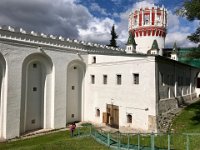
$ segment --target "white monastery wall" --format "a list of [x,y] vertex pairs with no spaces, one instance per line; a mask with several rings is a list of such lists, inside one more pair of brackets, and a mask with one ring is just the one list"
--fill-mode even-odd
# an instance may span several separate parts
[[[102,123],[102,113],[106,111],[106,104],[113,104],[119,106],[119,127],[128,126],[138,129],[148,130],[148,119],[149,115],[156,116],[155,105],[155,64],[154,57],[149,57],[145,58],[139,57],[130,57],[110,56],[96,55],[97,62],[94,64],[89,64],[87,69],[85,81],[85,120],[95,122]],[[139,84],[133,84],[133,73],[139,73]],[[120,74],[122,77],[121,85],[117,85],[116,80],[116,74]],[[127,123],[127,114],[131,114],[133,118],[133,123],[131,124]],[[103,84],[103,75],[107,75],[108,79],[107,84]],[[95,116],[96,108],[100,109],[100,117]],[[91,84],[91,75],[95,75],[95,84]],[[93,55],[89,55],[89,60],[92,59]],[[123,60],[114,62],[113,60],[119,60]],[[148,110],[144,110],[148,108]]]

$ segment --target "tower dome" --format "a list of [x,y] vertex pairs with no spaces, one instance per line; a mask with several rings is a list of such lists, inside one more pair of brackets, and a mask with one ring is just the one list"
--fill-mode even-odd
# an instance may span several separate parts
[[143,8],[138,9],[130,13],[129,18],[129,34],[130,32],[134,35],[135,39],[136,44],[137,43],[136,52],[147,53],[149,49],[150,50],[154,41],[155,40],[156,40],[158,45],[159,51],[159,55],[162,55],[162,49],[164,48],[165,42],[166,33],[167,15],[167,10],[163,7],[158,7],[154,6],[150,8],[149,7]]

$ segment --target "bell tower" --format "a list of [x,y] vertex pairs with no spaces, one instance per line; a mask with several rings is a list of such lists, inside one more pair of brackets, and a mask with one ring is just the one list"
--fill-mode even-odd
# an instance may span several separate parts
[[159,55],[162,55],[162,49],[164,48],[165,42],[166,33],[167,17],[167,10],[162,6],[161,8],[159,7],[154,6],[150,8],[149,7],[143,8],[138,9],[134,11],[129,14],[129,33],[131,32],[135,38],[135,42],[137,43],[136,52],[144,53],[147,54],[148,50],[150,50],[154,41],[156,40],[158,45],[159,51]]

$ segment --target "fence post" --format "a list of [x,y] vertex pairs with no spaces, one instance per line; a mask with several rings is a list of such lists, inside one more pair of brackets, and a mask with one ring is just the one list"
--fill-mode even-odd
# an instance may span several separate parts
[[189,150],[189,135],[187,133],[186,139],[187,137],[186,149]]
[[89,135],[92,135],[92,126],[89,127],[90,131],[89,129]]
[[129,150],[130,144],[130,134],[128,134],[128,150]]
[[80,136],[80,128],[78,128],[78,136]]
[[96,131],[94,131],[95,137],[96,140]]
[[154,137],[154,133],[152,131],[151,136],[151,150],[154,150],[155,148],[154,144],[155,145],[154,141],[155,143],[154,139],[155,141]]
[[140,133],[138,133],[138,150],[140,150]]
[[120,133],[118,133],[118,149],[120,149]]
[[170,133],[168,133],[168,150],[170,150]]
[[110,133],[108,133],[107,136],[107,145],[110,146]]

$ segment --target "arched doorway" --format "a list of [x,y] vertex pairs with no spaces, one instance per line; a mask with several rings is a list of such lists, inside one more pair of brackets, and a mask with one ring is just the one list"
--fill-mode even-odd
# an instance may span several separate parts
[[5,130],[5,122],[7,122],[3,119],[5,119],[4,114],[5,116],[5,89],[6,91],[5,87],[6,83],[5,78],[6,66],[6,62],[2,54],[0,52],[0,138],[6,138],[4,137],[5,133],[3,133]]
[[53,65],[49,57],[45,55],[41,54],[34,54],[30,55],[24,60],[22,70],[22,95],[21,104],[20,125],[20,133],[23,133],[29,131],[52,127],[52,115],[53,111],[51,107],[52,103],[53,96],[52,95],[53,91],[52,84],[52,69]]
[[82,106],[83,100],[83,81],[85,73],[85,64],[82,62],[78,60],[75,60],[70,63],[69,64],[67,70],[67,100],[66,105],[67,103],[66,110],[66,123],[78,121],[81,121],[82,119],[82,114],[83,110]]

